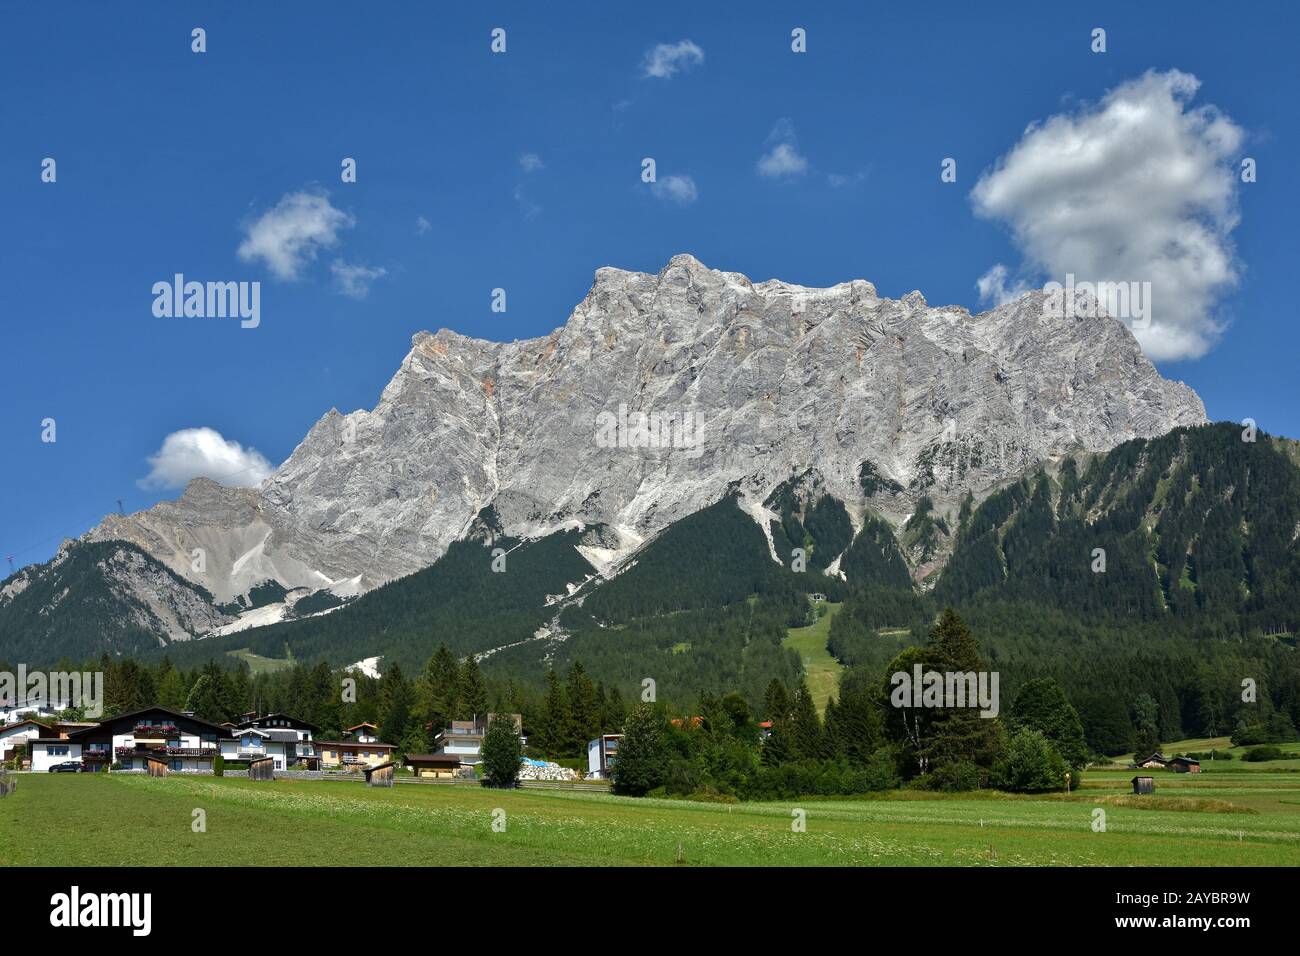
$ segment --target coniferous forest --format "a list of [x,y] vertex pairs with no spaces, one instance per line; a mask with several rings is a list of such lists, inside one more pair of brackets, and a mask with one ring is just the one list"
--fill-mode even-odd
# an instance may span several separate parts
[[[533,754],[576,760],[596,733],[628,730],[633,753],[622,788],[629,792],[710,793],[747,797],[803,792],[858,792],[912,782],[939,787],[997,786],[1032,791],[1090,759],[1189,737],[1230,735],[1241,744],[1294,740],[1300,721],[1300,674],[1294,637],[1300,625],[1300,476],[1295,445],[1262,435],[1248,443],[1235,425],[1212,425],[1126,443],[1106,454],[1069,457],[943,517],[924,499],[899,537],[868,511],[855,532],[841,502],[780,488],[766,503],[775,515],[771,543],[733,495],[667,528],[615,577],[597,582],[576,549],[581,530],[520,542],[494,534],[458,542],[432,567],[366,594],[330,614],[142,653],[62,660],[64,668],[103,668],[108,675],[110,711],[156,702],[222,721],[252,708],[293,712],[331,732],[367,720],[407,753],[426,749],[443,722],[501,710],[522,712]],[[943,669],[998,671],[1005,711],[997,721],[910,714],[888,705],[888,676],[919,663]],[[789,629],[815,621],[814,591],[840,607],[829,628],[828,650],[844,667],[837,691],[820,715],[811,698],[797,653],[782,645]],[[377,654],[383,658],[381,679],[358,674],[356,703],[338,702],[342,666]],[[931,556],[946,545],[952,553],[932,586],[912,586],[905,554]],[[246,650],[284,665],[254,674],[235,650]],[[810,559],[802,572],[772,557],[801,546]],[[490,571],[490,547],[508,552],[504,574]],[[843,577],[823,574],[837,554]],[[1242,699],[1245,680],[1256,688],[1254,701]]]

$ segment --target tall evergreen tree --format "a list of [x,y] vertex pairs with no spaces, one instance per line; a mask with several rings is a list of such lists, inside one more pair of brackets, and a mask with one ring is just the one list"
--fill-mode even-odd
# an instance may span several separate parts
[[653,704],[639,704],[630,714],[624,726],[617,759],[614,763],[611,772],[614,793],[623,795],[642,796],[664,783],[667,774],[668,750],[666,742],[667,726],[662,714]]

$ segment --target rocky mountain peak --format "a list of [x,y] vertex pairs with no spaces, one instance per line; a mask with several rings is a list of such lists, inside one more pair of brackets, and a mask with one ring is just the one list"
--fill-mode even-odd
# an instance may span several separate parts
[[[479,511],[490,504],[507,534],[527,537],[576,522],[605,525],[629,550],[675,520],[708,506],[734,487],[760,503],[781,483],[812,468],[857,521],[869,509],[900,525],[924,495],[938,512],[951,511],[968,489],[979,497],[1045,459],[1082,449],[1096,450],[1205,421],[1204,406],[1188,386],[1162,379],[1123,324],[1107,317],[1053,317],[1038,292],[974,316],[959,306],[930,307],[919,290],[891,301],[862,279],[816,289],[713,270],[687,254],[675,256],[656,275],[603,267],[564,325],[543,337],[504,343],[468,338],[448,329],[419,333],[373,410],[326,414],[260,490],[224,488],[201,479],[179,499],[126,518],[110,517],[89,536],[127,539],[225,601],[268,578],[286,587],[333,587],[360,577],[362,590],[427,565],[467,532]],[[190,553],[193,541],[207,552],[206,571],[192,571]]]

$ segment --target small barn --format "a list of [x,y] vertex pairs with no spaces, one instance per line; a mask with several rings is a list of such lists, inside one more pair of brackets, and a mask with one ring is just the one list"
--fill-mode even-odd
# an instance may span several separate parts
[[1169,769],[1179,773],[1197,773],[1201,772],[1200,764],[1199,760],[1192,758],[1181,756],[1172,759],[1169,763]]
[[170,769],[167,761],[160,756],[149,755],[145,761],[147,774],[152,777],[165,777],[169,775]]
[[368,767],[364,769],[367,787],[392,787],[394,782],[394,773],[395,765],[392,760],[372,767]]
[[1135,765],[1141,769],[1161,769],[1168,766],[1169,760],[1162,754],[1158,752],[1135,760]]
[[1153,777],[1140,775],[1132,778],[1133,794],[1149,794],[1154,793],[1155,787]]
[[270,756],[266,756],[254,759],[250,762],[248,774],[250,780],[270,781],[274,779],[274,758]]
[[417,777],[428,778],[452,778],[456,776],[461,767],[461,759],[456,754],[413,754],[407,756],[406,763],[414,772]]

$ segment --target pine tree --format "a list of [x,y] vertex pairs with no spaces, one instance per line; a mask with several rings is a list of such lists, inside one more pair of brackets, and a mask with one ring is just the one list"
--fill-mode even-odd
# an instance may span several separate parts
[[406,734],[410,720],[412,697],[411,687],[404,677],[399,664],[394,662],[385,668],[379,683],[379,696],[377,716],[380,729],[380,739],[387,743],[396,744],[400,743]]
[[616,759],[611,769],[614,793],[623,795],[642,796],[663,784],[666,778],[668,755],[666,740],[666,724],[662,714],[652,704],[641,704],[632,711],[624,725]]
[[474,656],[469,655],[459,669],[458,690],[458,705],[459,719],[485,721],[489,709],[487,689],[482,673]]
[[826,756],[827,750],[823,727],[805,681],[801,681],[795,692],[792,704],[791,725],[796,752],[802,760],[820,760]]
[[522,746],[514,720],[510,715],[502,714],[490,720],[481,745],[482,768],[484,773],[483,785],[502,788],[516,786],[522,757]]
[[1058,683],[1049,677],[1026,682],[1017,694],[1012,711],[1012,724],[1016,727],[1027,727],[1037,731],[1050,741],[1075,774],[1083,770],[1087,763],[1088,753],[1083,726],[1076,710],[1070,703]]
[[570,744],[584,745],[599,734],[601,729],[601,720],[596,688],[580,662],[575,660],[570,667],[568,678],[568,698],[572,739]]

